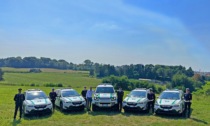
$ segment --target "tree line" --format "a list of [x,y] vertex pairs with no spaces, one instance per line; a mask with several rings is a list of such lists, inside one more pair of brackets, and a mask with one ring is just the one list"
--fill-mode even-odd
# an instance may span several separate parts
[[86,60],[81,64],[75,64],[71,62],[68,62],[64,60],[59,60],[42,57],[41,58],[31,57],[23,57],[25,58],[17,57],[10,57],[8,58],[4,58],[0,59],[0,67],[4,67],[25,68],[49,68],[64,69],[77,70],[81,70],[90,71],[90,76],[95,76],[99,78],[101,78],[106,77],[111,75],[118,76],[127,76],[128,78],[135,79],[143,78],[155,80],[167,81],[171,81],[173,76],[176,74],[183,74],[187,76],[188,77],[192,77],[194,74],[194,72],[190,66],[187,70],[184,66],[178,65],[180,66],[173,66],[159,65],[145,64],[147,65],[140,64],[136,64],[117,66],[112,65],[108,64],[103,64],[95,63],[90,60]]

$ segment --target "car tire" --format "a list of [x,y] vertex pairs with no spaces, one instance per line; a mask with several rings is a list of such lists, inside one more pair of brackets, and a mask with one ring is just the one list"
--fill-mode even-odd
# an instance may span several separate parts
[[60,106],[60,111],[63,112],[64,111],[63,107],[63,103],[61,101]]
[[124,109],[124,113],[128,113],[128,110]]
[[92,105],[92,111],[96,111],[97,109],[95,105]]

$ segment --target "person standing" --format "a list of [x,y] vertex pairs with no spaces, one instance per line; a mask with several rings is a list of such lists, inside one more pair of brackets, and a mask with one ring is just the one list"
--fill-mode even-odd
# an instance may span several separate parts
[[154,113],[154,109],[155,99],[155,93],[154,93],[152,88],[150,88],[149,91],[148,96],[147,96],[149,101],[148,104],[148,109],[149,111],[152,106],[152,113]]
[[14,97],[15,105],[14,120],[16,119],[17,112],[19,108],[20,115],[19,116],[21,120],[22,116],[22,110],[23,102],[25,99],[25,98],[24,94],[21,94],[22,89],[20,87],[18,90],[18,95],[17,93]]
[[52,92],[49,93],[50,99],[53,105],[53,111],[55,107],[55,102],[57,95],[55,91],[54,93],[54,88],[52,88]]
[[117,96],[118,104],[118,108],[121,113],[122,110],[122,104],[124,93],[124,92],[121,87],[120,87],[118,91],[117,92]]
[[184,111],[185,115],[188,109],[188,113],[187,117],[190,118],[191,105],[192,95],[190,92],[190,89],[188,88],[186,88],[186,93],[184,95],[185,107],[185,111],[184,109],[185,113]]
[[87,98],[86,97],[87,91],[86,86],[85,86],[81,93],[82,96],[85,100],[87,104]]
[[87,91],[86,95],[87,103],[87,107],[88,111],[90,111],[92,102],[92,97],[94,93],[94,90],[93,92],[92,87],[89,87],[91,88]]

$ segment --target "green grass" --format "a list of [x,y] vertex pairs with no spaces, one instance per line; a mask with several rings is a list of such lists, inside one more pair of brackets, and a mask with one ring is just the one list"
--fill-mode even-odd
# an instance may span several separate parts
[[[66,70],[46,69],[42,69],[43,73],[16,73],[29,70],[27,69],[2,68],[6,70],[11,72],[5,72],[4,81],[0,81],[0,125],[3,126],[36,126],[46,126],[50,125],[55,126],[82,126],[80,125],[91,126],[95,125],[104,126],[115,126],[134,125],[138,126],[140,125],[145,126],[149,125],[156,126],[182,126],[186,125],[193,126],[203,126],[210,125],[210,96],[207,96],[199,92],[204,92],[208,89],[210,89],[210,81],[203,87],[203,89],[193,94],[192,109],[192,114],[190,119],[186,119],[181,117],[175,116],[161,116],[153,115],[145,113],[121,113],[104,111],[94,112],[69,112],[63,113],[56,109],[52,115],[25,117],[21,120],[13,121],[14,106],[15,106],[13,99],[14,95],[17,93],[17,89],[20,87],[24,90],[34,88],[38,88],[45,91],[47,95],[51,91],[51,87],[43,87],[42,84],[49,83],[63,83],[65,86],[70,85],[76,90],[80,93],[84,85],[89,86],[95,86],[101,82],[101,79],[92,78],[88,77],[88,72],[83,72]],[[40,87],[19,86],[9,86],[3,84],[18,84],[16,85],[25,84],[32,84],[30,83],[40,84]],[[125,91],[125,96],[129,92]]]
[[84,71],[79,71],[65,70],[47,69],[40,69],[44,72],[38,73],[17,73],[17,71],[20,72],[27,71],[27,69],[23,69],[7,68],[3,68],[4,71],[11,71],[9,72],[5,72],[3,78],[5,79],[2,81],[0,81],[0,85],[3,84],[10,84],[21,85],[19,84],[29,85],[33,83],[38,85],[41,86],[45,84],[50,83],[56,84],[61,83],[65,86],[79,87],[88,86],[97,86],[101,81],[102,80],[90,77],[89,78],[89,73]]
[[[52,115],[47,115],[39,117],[37,116],[27,117],[20,120],[13,121],[14,103],[13,99],[14,95],[19,87],[15,86],[1,86],[0,91],[0,97],[1,95],[0,104],[0,125],[5,126],[13,125],[28,126],[38,125],[39,126],[46,126],[50,125],[59,126],[67,126],[71,125],[78,126],[85,125],[90,126],[94,125],[111,126],[115,125],[117,126],[130,125],[134,125],[138,126],[141,125],[168,126],[175,126],[188,125],[193,126],[206,125],[210,125],[210,97],[204,96],[193,95],[192,107],[193,111],[190,119],[185,119],[181,117],[173,116],[158,116],[149,114],[141,113],[126,113],[122,112],[122,113],[102,111],[96,112],[71,112],[63,113],[56,109]],[[47,93],[46,94],[50,93],[51,87],[38,87]],[[23,90],[29,89],[30,87],[22,86]],[[83,89],[81,88],[74,88],[79,92]],[[210,89],[210,83],[204,88],[209,87]]]

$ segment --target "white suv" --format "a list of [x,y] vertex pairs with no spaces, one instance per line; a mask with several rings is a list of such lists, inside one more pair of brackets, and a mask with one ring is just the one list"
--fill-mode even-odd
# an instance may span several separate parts
[[147,96],[149,92],[147,89],[137,89],[139,88],[132,90],[124,100],[123,103],[123,108],[125,112],[130,110],[139,111],[148,111],[148,100]]
[[114,87],[110,84],[101,84],[97,86],[96,89],[92,103],[92,111],[96,111],[97,108],[113,108],[114,110],[118,110],[118,107],[117,96],[115,92]]
[[184,95],[183,91],[179,90],[167,90],[163,91],[160,95],[160,97],[156,100],[154,109],[156,114],[162,113],[173,114],[179,114],[181,115],[184,111]]
[[86,106],[86,102],[84,98],[77,93],[74,89],[59,89],[55,90],[55,91],[57,95],[55,103],[55,105],[59,107],[61,111],[68,110],[84,110],[85,106]]
[[47,112],[52,113],[53,109],[53,108],[52,104],[50,100],[42,90],[36,89],[30,89],[24,92],[25,98],[24,102],[23,103],[23,111],[24,115],[39,113],[45,113]]

